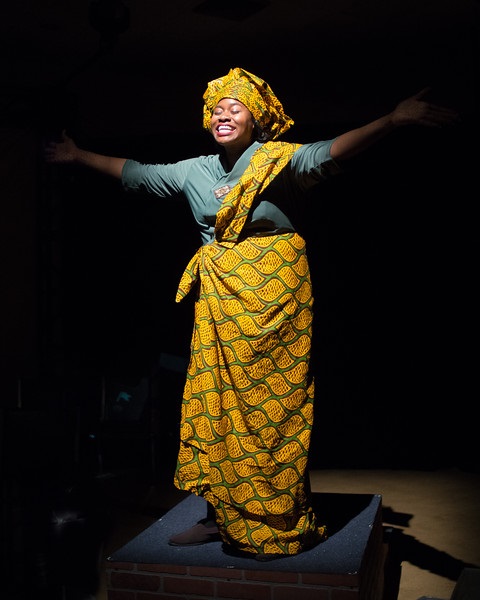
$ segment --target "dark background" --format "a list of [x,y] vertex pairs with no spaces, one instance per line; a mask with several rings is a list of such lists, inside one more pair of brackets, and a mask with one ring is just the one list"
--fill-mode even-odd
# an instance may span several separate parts
[[[398,131],[351,165],[350,170],[308,196],[305,226],[315,290],[315,369],[317,380],[317,419],[312,451],[312,467],[426,467],[452,465],[471,470],[477,466],[473,409],[478,399],[478,103],[478,1],[328,2],[244,2],[233,8],[215,2],[53,1],[8,3],[0,21],[2,107],[0,159],[2,186],[1,402],[7,416],[19,410],[38,412],[48,425],[24,444],[42,446],[48,436],[56,460],[80,460],[72,447],[78,433],[83,441],[103,418],[102,381],[134,386],[147,377],[159,418],[163,452],[175,454],[178,418],[183,381],[182,362],[188,357],[192,315],[190,298],[178,305],[173,301],[181,272],[200,242],[188,212],[180,203],[124,194],[119,183],[76,167],[53,167],[42,162],[42,145],[65,128],[84,148],[154,162],[169,162],[213,151],[208,135],[201,130],[202,96],[208,81],[239,65],[267,80],[296,124],[284,139],[300,142],[329,138],[388,111],[401,99],[431,85],[430,98],[460,111],[461,124],[447,130],[409,128]],[[56,452],[59,437],[68,450]],[[130,445],[124,452],[139,457]]]

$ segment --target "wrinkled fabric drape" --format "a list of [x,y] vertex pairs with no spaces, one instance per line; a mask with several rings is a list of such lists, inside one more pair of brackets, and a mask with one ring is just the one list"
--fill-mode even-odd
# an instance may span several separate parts
[[297,233],[254,236],[238,241],[243,223],[257,191],[267,184],[292,156],[295,148],[288,144],[271,143],[254,154],[250,165],[236,187],[226,197],[217,217],[218,240],[200,248],[187,267],[180,283],[177,300],[181,300],[194,284],[198,285],[190,358],[181,412],[180,445],[175,480],[176,486],[204,497],[214,507],[221,537],[231,547],[253,554],[296,554],[314,545],[326,537],[326,528],[318,524],[305,485],[308,453],[313,422],[314,382],[309,369],[311,347],[313,298],[305,242]]

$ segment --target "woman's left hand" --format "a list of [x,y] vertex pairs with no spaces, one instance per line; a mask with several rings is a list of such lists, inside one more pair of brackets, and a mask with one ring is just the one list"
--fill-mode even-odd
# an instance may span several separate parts
[[392,121],[396,127],[411,124],[416,124],[429,127],[441,127],[453,124],[459,122],[459,116],[457,111],[453,109],[432,103],[424,99],[430,91],[430,88],[426,87],[414,95],[400,102],[391,113]]

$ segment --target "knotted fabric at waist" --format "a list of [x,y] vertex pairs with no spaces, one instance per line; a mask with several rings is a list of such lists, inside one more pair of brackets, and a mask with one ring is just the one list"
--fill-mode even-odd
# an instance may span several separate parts
[[186,267],[180,280],[177,291],[175,300],[177,304],[189,293],[198,280],[199,274],[199,265],[202,251],[205,246],[201,246],[192,257]]
[[248,238],[273,236],[290,235],[295,231],[274,231],[260,230],[247,232],[245,237],[242,236],[237,242],[223,240],[219,241],[216,240],[208,244],[200,246],[188,263],[181,277],[178,287],[175,300],[177,304],[188,295],[199,279],[200,271],[200,266],[204,253],[211,251],[214,247],[217,251],[219,247],[226,248],[231,248]]

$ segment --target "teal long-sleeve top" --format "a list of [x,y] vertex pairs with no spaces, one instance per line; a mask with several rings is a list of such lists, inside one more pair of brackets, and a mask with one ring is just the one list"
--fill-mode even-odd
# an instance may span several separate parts
[[[207,244],[214,240],[214,230],[216,215],[228,190],[236,184],[248,165],[252,155],[262,143],[254,142],[239,158],[231,171],[226,171],[219,154],[201,156],[166,164],[144,164],[130,159],[126,161],[122,174],[122,183],[126,191],[138,191],[153,194],[162,198],[172,197],[187,200],[200,233],[202,244]],[[300,145],[290,161],[259,196],[253,205],[243,231],[245,235],[280,233],[295,231],[302,199],[307,191],[327,177],[340,171],[339,167],[331,157],[330,150],[333,139]]]

